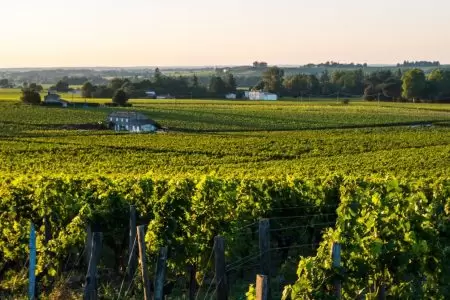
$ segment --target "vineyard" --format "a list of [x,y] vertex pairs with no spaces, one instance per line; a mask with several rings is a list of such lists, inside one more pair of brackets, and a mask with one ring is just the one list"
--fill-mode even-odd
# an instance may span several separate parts
[[[25,106],[8,98],[0,102],[0,229],[0,299],[26,299],[29,262],[28,238],[31,222],[36,226],[37,246],[37,290],[43,299],[81,299],[87,268],[85,248],[89,230],[104,233],[98,273],[100,299],[143,299],[144,288],[138,271],[129,276],[129,260],[130,204],[137,209],[137,225],[145,225],[146,260],[150,277],[154,277],[160,247],[168,247],[167,270],[165,290],[171,299],[209,299],[214,293],[214,265],[212,258],[215,236],[224,237],[227,283],[231,299],[253,299],[255,275],[260,272],[258,230],[260,218],[270,222],[270,285],[273,299],[333,299],[335,282],[340,281],[342,299],[374,299],[382,295],[391,299],[448,299],[450,295],[450,108],[446,105],[355,102],[345,106],[332,101],[311,103],[285,102],[270,103],[197,100],[133,101],[133,109],[142,112],[169,129],[165,134],[128,134],[102,130],[69,130],[66,125],[95,123],[104,120],[111,108],[54,108]],[[334,242],[342,246],[342,264],[335,268],[330,253]]]

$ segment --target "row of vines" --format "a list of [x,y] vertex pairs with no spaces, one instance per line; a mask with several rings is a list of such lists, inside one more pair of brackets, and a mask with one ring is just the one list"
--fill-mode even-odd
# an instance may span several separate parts
[[[103,232],[106,252],[103,263],[119,277],[125,273],[128,243],[128,212],[130,204],[135,205],[139,214],[138,224],[147,225],[146,240],[150,265],[161,246],[169,246],[168,281],[176,281],[181,277],[186,278],[188,269],[196,268],[198,281],[204,277],[215,235],[225,236],[227,261],[238,261],[252,254],[257,246],[257,221],[261,218],[271,218],[273,228],[294,228],[298,225],[305,225],[304,235],[297,230],[277,230],[272,233],[272,247],[289,247],[322,241],[317,252],[299,252],[298,279],[284,289],[285,299],[318,299],[327,297],[336,278],[342,279],[344,298],[352,299],[359,294],[375,295],[381,285],[393,297],[411,297],[418,293],[440,299],[450,296],[449,244],[450,182],[447,177],[422,180],[399,180],[392,178],[355,178],[339,176],[313,179],[289,178],[272,180],[228,179],[210,177],[161,179],[149,178],[114,179],[103,177],[90,178],[62,177],[24,177],[12,179],[4,178],[0,183],[0,296],[11,297],[21,295],[27,282],[22,269],[28,258],[27,240],[30,223],[36,224],[38,235],[37,245],[38,259],[37,271],[41,290],[48,291],[55,285],[55,280],[67,270],[81,268],[77,262],[83,251],[86,237],[86,225],[90,224],[94,230]],[[343,266],[338,272],[332,269],[329,252],[331,244],[337,240],[342,244]],[[321,230],[316,230],[318,224],[326,224]],[[297,219],[302,215],[308,218]]]

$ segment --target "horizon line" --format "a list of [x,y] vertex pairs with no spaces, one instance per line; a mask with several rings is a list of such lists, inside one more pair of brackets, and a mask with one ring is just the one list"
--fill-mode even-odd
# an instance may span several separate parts
[[[222,65],[159,65],[161,66],[155,65],[154,66],[148,65],[124,66],[113,66],[109,65],[99,66],[50,66],[28,67],[23,66],[21,67],[0,67],[0,70],[10,70],[31,69],[40,70],[45,69],[49,70],[60,69],[147,69],[145,68],[153,69],[157,68],[162,69],[200,69],[205,68],[212,69],[217,68],[221,68],[248,67],[252,67],[252,65],[227,65]],[[307,64],[270,64],[267,66],[271,67],[276,66],[284,68],[299,68],[306,67]],[[397,67],[397,63],[385,63],[371,64],[367,63],[367,67]],[[440,66],[450,65],[450,63],[440,63]],[[350,64],[352,63],[338,62],[334,62],[341,64]],[[316,65],[327,63],[323,62],[321,63],[310,63]],[[360,64],[366,64],[364,63],[354,63],[356,66]],[[432,65],[427,67],[433,67]]]

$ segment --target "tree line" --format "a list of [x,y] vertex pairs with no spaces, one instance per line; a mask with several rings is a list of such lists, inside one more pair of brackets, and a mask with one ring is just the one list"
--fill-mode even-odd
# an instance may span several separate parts
[[[364,73],[363,69],[349,70],[338,70],[331,73],[326,70],[319,75],[309,74],[298,74],[286,76],[283,69],[275,66],[266,68],[256,85],[246,89],[249,90],[259,90],[274,93],[281,97],[304,97],[304,96],[321,98],[334,97],[360,97],[362,94],[365,100],[398,101],[413,101],[425,99],[440,102],[450,102],[450,70],[436,69],[427,75],[423,70],[417,68],[404,71],[400,69],[394,71],[382,69],[371,73]],[[87,80],[81,88],[82,96],[88,98],[112,98],[118,93],[128,99],[149,97],[154,98],[158,95],[173,98],[193,98],[197,99],[208,98],[224,98],[229,93],[235,93],[238,99],[243,97],[244,89],[237,90],[237,81],[232,73],[216,74],[210,77],[208,85],[203,84],[195,74],[191,77],[181,76],[174,77],[165,75],[158,68],[151,79],[138,80],[133,78],[114,78],[104,85],[95,85]],[[68,80],[62,79],[53,87],[59,92],[65,92],[71,89]],[[43,89],[40,85],[31,84],[25,88],[39,92]]]
[[195,74],[191,77],[180,76],[176,77],[166,76],[157,68],[152,78],[143,80],[134,80],[127,78],[114,78],[106,85],[94,85],[88,81],[84,83],[81,90],[83,97],[90,98],[110,98],[119,90],[123,91],[131,98],[140,98],[147,97],[154,98],[158,95],[177,98],[194,98],[198,99],[205,98],[224,98],[227,93],[237,93],[237,84],[233,74],[229,73],[221,76],[217,75],[212,76],[207,86],[201,83]]

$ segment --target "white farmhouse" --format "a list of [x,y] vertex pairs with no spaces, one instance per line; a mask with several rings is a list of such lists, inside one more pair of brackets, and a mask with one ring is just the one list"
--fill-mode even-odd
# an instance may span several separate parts
[[234,100],[237,98],[237,95],[234,93],[229,93],[225,95],[226,100],[227,99]]
[[150,119],[145,115],[141,113],[129,111],[118,111],[112,113],[108,115],[107,121],[111,124],[115,131],[126,131],[138,133],[141,132],[155,132],[161,128],[159,124],[154,121]]
[[266,92],[258,91],[252,91],[248,93],[248,96],[249,100],[259,100],[270,101],[274,101],[278,100],[278,96],[275,94]]

